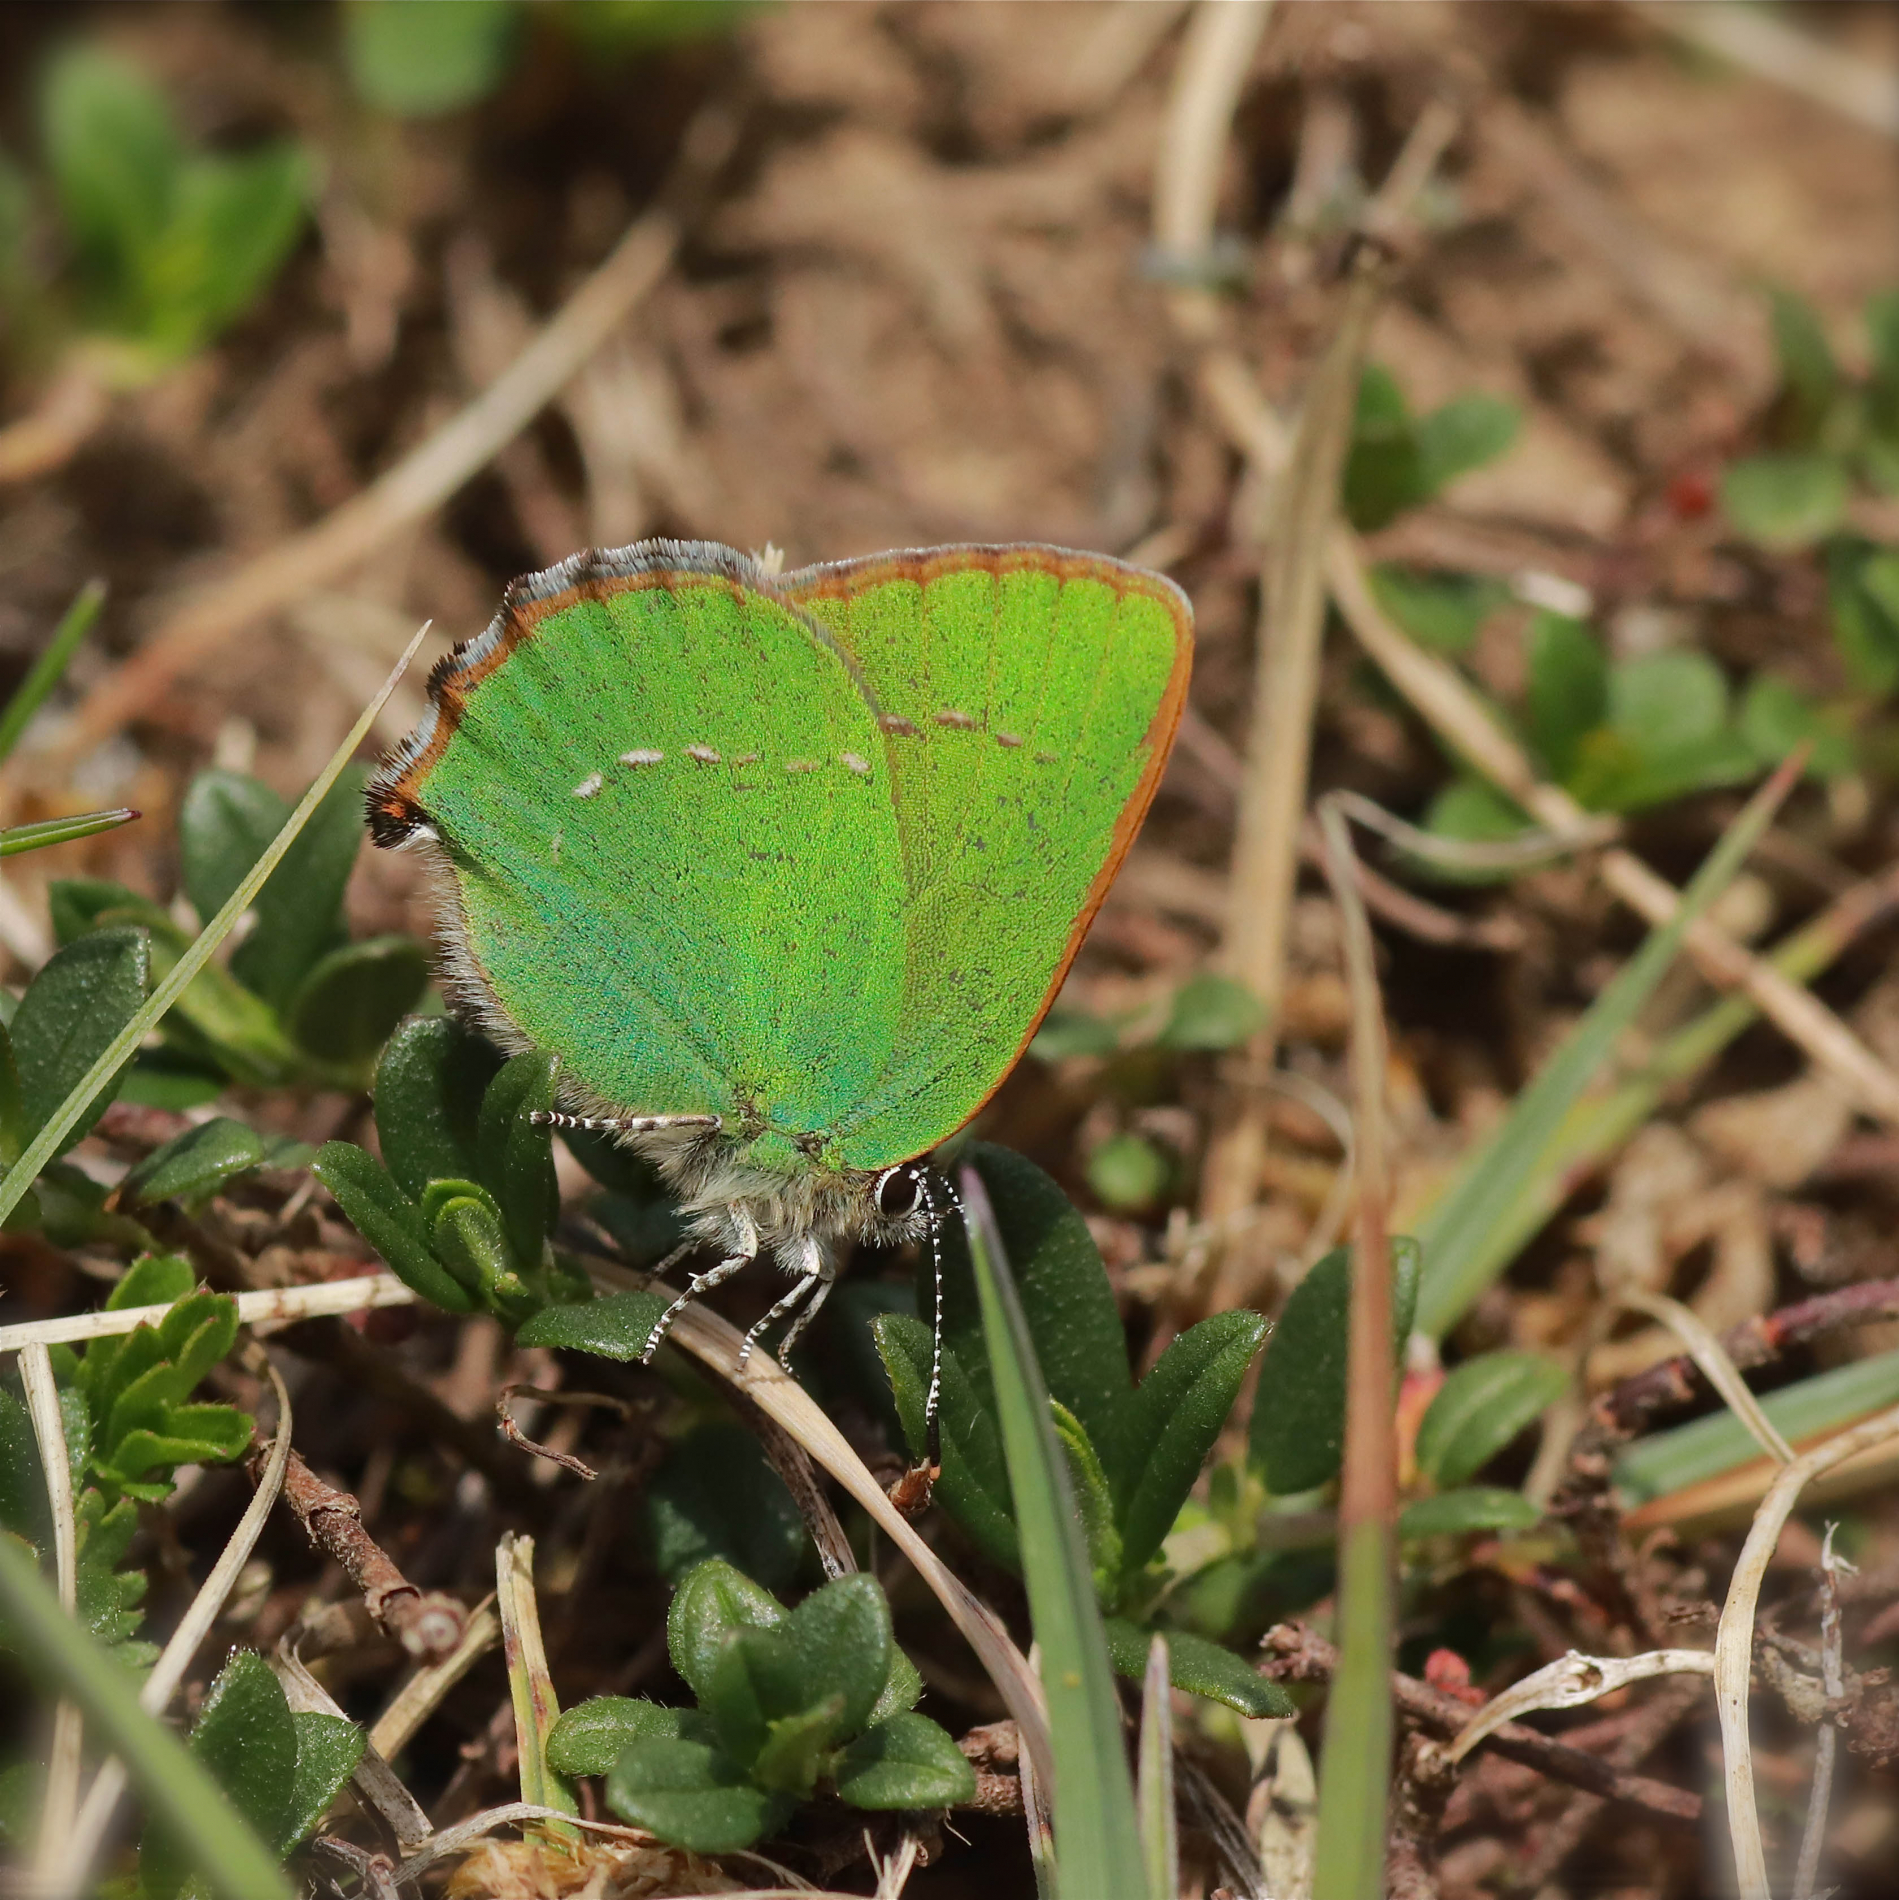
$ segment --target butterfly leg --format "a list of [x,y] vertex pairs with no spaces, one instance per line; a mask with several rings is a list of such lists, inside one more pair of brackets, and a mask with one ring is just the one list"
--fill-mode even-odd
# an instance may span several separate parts
[[[817,1295],[816,1304],[821,1304],[830,1284],[819,1271],[813,1270],[800,1279],[748,1332],[739,1355],[739,1367],[743,1368],[763,1333],[813,1295]],[[790,1345],[811,1315],[805,1313],[795,1322],[780,1350],[779,1357],[782,1364]]]
[[[817,1316],[835,1283],[835,1274],[820,1273],[815,1289],[792,1321],[780,1343],[776,1355],[780,1363],[786,1370],[790,1371],[790,1354],[801,1334]],[[808,1279],[801,1283],[800,1290],[811,1285]]]
[[665,1311],[655,1326],[641,1354],[642,1363],[649,1363],[680,1313],[700,1295],[719,1285],[756,1259],[759,1243],[755,1225],[744,1209],[736,1207],[729,1211],[733,1226],[732,1241],[733,1251],[714,1266],[691,1277],[686,1288]]
[[600,1118],[579,1116],[557,1111],[532,1111],[529,1118],[534,1125],[605,1132],[651,1132],[680,1127],[701,1127],[716,1129],[722,1124],[718,1115],[690,1114]]

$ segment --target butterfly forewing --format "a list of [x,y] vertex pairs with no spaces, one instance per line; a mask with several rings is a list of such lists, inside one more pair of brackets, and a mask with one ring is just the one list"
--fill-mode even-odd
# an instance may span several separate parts
[[439,835],[456,877],[462,990],[491,1026],[561,1054],[567,1099],[640,1112],[724,1114],[735,1132],[754,1114],[781,1131],[827,1127],[887,1069],[905,1002],[902,921],[906,889],[882,731],[849,665],[797,612],[744,581],[759,570],[727,550],[660,545],[550,572],[518,591],[493,634],[444,685],[437,735],[371,793],[393,809],[403,797]]
[[1191,614],[1184,597],[1165,580],[1110,560],[1033,547],[941,549],[803,571],[782,581],[783,593],[828,628],[862,671],[880,710],[902,862],[900,1024],[886,1060],[837,1128],[851,1165],[875,1167],[925,1151],[964,1123],[1001,1082],[1040,1020],[1149,802],[1173,737],[1190,662]]

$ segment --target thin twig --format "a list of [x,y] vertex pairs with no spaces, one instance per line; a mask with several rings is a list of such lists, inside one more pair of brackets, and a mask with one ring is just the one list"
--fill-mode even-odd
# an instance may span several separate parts
[[[1679,1678],[1666,1684],[1630,1716],[1603,1754],[1617,1768],[1633,1769],[1646,1759],[1702,1699],[1702,1683],[1696,1678]],[[1570,1900],[1571,1888],[1551,1885],[1567,1858],[1579,1846],[1607,1804],[1600,1796],[1574,1791],[1563,1810],[1542,1834],[1521,1874],[1521,1886],[1534,1894],[1534,1900]]]
[[1854,1456],[1899,1436],[1899,1408],[1893,1407],[1803,1454],[1781,1472],[1758,1508],[1733,1574],[1716,1633],[1715,1680],[1722,1739],[1729,1830],[1740,1900],[1769,1900],[1769,1889],[1754,1786],[1748,1718],[1748,1704],[1756,1607],[1764,1573],[1803,1488],[1813,1477]]
[[95,685],[48,756],[50,769],[62,769],[160,700],[172,683],[201,664],[246,626],[287,606],[362,561],[405,527],[434,511],[524,429],[665,276],[679,243],[682,204],[725,159],[736,130],[724,115],[708,111],[687,132],[677,175],[656,206],[636,220],[614,249],[504,371],[477,397],[378,479],[315,525],[279,543],[234,573],[185,600],[156,626],[141,647]]
[[[1739,1323],[1719,1338],[1724,1354],[1737,1369],[1746,1370],[1770,1363],[1788,1349],[1844,1327],[1899,1317],[1899,1278],[1856,1283]],[[1623,1381],[1591,1404],[1591,1429],[1598,1443],[1630,1437],[1659,1412],[1687,1405],[1699,1395],[1700,1368],[1686,1355],[1660,1362]]]
[[[363,1526],[358,1499],[318,1478],[293,1450],[285,1465],[281,1492],[315,1547],[337,1563],[361,1593],[371,1618],[410,1654],[424,1661],[437,1661],[456,1650],[467,1627],[467,1609],[456,1599],[441,1592],[425,1592],[409,1581]],[[254,1480],[259,1477],[271,1454],[258,1442],[247,1462]]]
[[[1483,1742],[1485,1748],[1560,1782],[1644,1809],[1652,1814],[1693,1825],[1700,1821],[1703,1805],[1697,1796],[1659,1781],[1618,1770],[1612,1764],[1516,1723],[1507,1723]],[[1273,1627],[1263,1639],[1262,1673],[1276,1681],[1330,1682],[1337,1668],[1337,1648],[1296,1622]],[[1395,1670],[1392,1675],[1393,1696],[1400,1714],[1446,1739],[1456,1734],[1469,1721],[1469,1705]]]
[[[20,1354],[20,1376],[44,1474],[51,1520],[59,1603],[69,1617],[77,1614],[77,1533],[69,1453],[50,1354],[44,1345],[33,1345]],[[34,1874],[44,1880],[57,1870],[67,1851],[78,1807],[83,1722],[79,1705],[62,1696],[56,1704],[39,1824],[34,1847]]]
[[[278,1496],[291,1453],[292,1411],[288,1391],[275,1366],[265,1357],[263,1364],[277,1401],[279,1416],[271,1450],[255,1493],[225,1547],[164,1648],[140,1692],[140,1705],[151,1715],[162,1715],[219,1615],[250,1557]],[[101,1765],[82,1804],[65,1859],[48,1885],[47,1900],[74,1900],[85,1891],[94,1855],[102,1844],[126,1784],[125,1766],[114,1756]]]
[[522,1431],[512,1415],[512,1400],[525,1395],[547,1403],[596,1403],[607,1405],[620,1404],[593,1394],[572,1395],[546,1391],[528,1384],[515,1383],[504,1387],[494,1400],[499,1429],[508,1442],[529,1453],[570,1471],[590,1483],[600,1475],[596,1468],[577,1456],[528,1438]]

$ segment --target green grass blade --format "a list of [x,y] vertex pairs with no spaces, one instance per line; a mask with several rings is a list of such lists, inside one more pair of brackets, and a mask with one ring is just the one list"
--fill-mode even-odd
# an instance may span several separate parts
[[60,621],[50,641],[0,715],[0,762],[8,758],[33,716],[62,677],[75,652],[96,622],[108,591],[103,580],[95,577],[84,585]]
[[1046,1391],[982,1181],[973,1168],[964,1168],[959,1180],[1017,1521],[1024,1574],[1053,1738],[1056,1880],[1063,1900],[1146,1900],[1144,1862],[1111,1662],[1064,1462],[1055,1441]]
[[1178,1900],[1180,1888],[1174,1773],[1170,1667],[1167,1639],[1157,1631],[1151,1639],[1145,1676],[1138,1745],[1137,1795],[1148,1888],[1151,1900]]
[[[1761,1458],[1761,1448],[1736,1416],[1724,1410],[1636,1441],[1616,1458],[1612,1482],[1630,1508],[1714,1478]],[[1783,1436],[1796,1443],[1851,1424],[1899,1401],[1899,1350],[1848,1363],[1764,1395],[1760,1409]]]
[[1338,1599],[1346,1612],[1339,1643],[1340,1658],[1327,1703],[1320,1771],[1314,1900],[1373,1900],[1382,1893],[1387,1825],[1388,1769],[1394,1735],[1390,1671],[1391,1635],[1395,1620],[1394,1527],[1387,1521],[1367,1521],[1345,1527],[1341,1533]]
[[7,857],[80,839],[114,829],[143,815],[134,808],[114,808],[0,829],[0,857]]
[[1544,1167],[1584,1093],[1669,968],[1687,930],[1738,871],[1794,782],[1784,766],[1748,802],[1684,891],[1674,919],[1649,935],[1513,1104],[1510,1114],[1468,1160],[1451,1189],[1414,1224],[1425,1264],[1415,1325],[1433,1337],[1442,1336],[1508,1262],[1492,1239],[1519,1217],[1522,1192]]
[[359,746],[396,685],[427,628],[418,632],[386,681],[299,803],[274,841],[171,970],[67,1096],[54,1116],[38,1131],[15,1166],[0,1181],[0,1223],[8,1217],[97,1094],[207,963],[262,887]]
[[[1599,1094],[1589,1094],[1573,1105],[1547,1150],[1517,1184],[1513,1198],[1465,1262],[1473,1285],[1490,1285],[1561,1205],[1577,1179],[1597,1168],[1652,1116],[1664,1093],[1698,1074],[1759,1016],[1759,1006],[1743,992],[1733,992],[1662,1039],[1640,1063]],[[1828,967],[1862,928],[1824,914],[1786,936],[1762,961],[1792,982],[1806,984]]]
[[62,1608],[19,1542],[0,1534],[0,1599],[11,1647],[51,1692],[69,1698],[82,1709],[87,1723],[125,1763],[151,1814],[162,1817],[178,1838],[189,1860],[219,1900],[290,1900],[292,1891],[273,1854],[243,1823],[208,1773],[171,1731],[139,1707],[136,1678],[108,1656]]

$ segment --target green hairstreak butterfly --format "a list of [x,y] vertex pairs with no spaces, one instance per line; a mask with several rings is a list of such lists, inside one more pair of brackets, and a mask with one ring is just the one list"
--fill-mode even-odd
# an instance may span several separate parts
[[768,1251],[795,1281],[761,1327],[802,1307],[780,1356],[828,1292],[843,1243],[922,1237],[935,1218],[922,1158],[974,1116],[1027,1047],[1146,811],[1171,746],[1191,664],[1191,607],[1171,581],[1116,560],[1036,545],[958,546],[885,554],[782,574],[718,544],[658,540],[577,556],[513,583],[490,627],[437,664],[423,720],[386,761],[367,793],[375,843],[420,846],[440,869],[446,988],[455,1009],[509,1052],[541,1047],[560,1056],[561,1119],[608,1129],[655,1161],[718,1264],[693,1278],[688,1298]]

